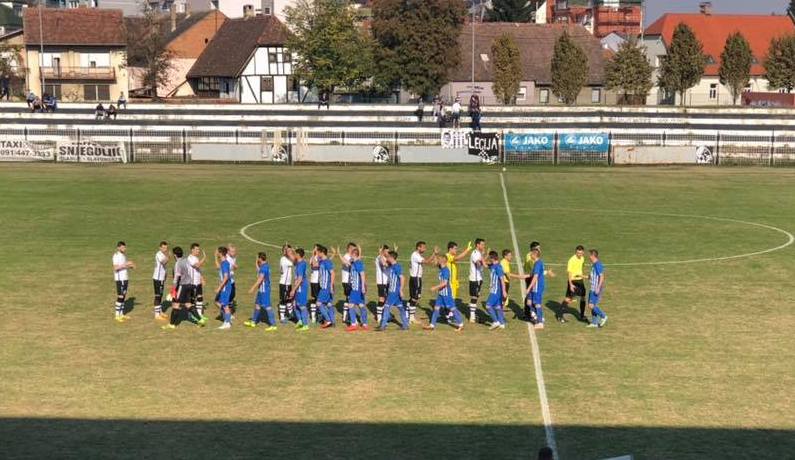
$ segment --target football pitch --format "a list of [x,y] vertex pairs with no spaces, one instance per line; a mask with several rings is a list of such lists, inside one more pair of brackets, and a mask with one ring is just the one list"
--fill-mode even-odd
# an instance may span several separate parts
[[[553,436],[561,459],[599,459],[627,455],[640,459],[795,458],[795,317],[793,295],[795,267],[795,169],[511,167],[502,176],[497,167],[287,167],[224,165],[129,165],[110,167],[18,164],[0,167],[0,458],[148,458],[531,458]],[[417,239],[443,248],[450,239],[462,245],[481,236],[492,250],[513,249],[511,216],[522,259],[531,241],[541,241],[544,260],[558,276],[548,279],[545,297],[547,328],[533,332],[521,318],[520,283],[513,281],[507,330],[489,331],[487,324],[467,325],[461,334],[444,324],[431,334],[417,325],[408,331],[346,333],[343,328],[298,333],[288,326],[271,333],[241,326],[252,310],[256,252],[267,251],[273,272],[278,272],[278,247],[285,242],[308,248],[317,242],[333,248],[355,240],[364,250],[369,283],[374,282],[372,256],[378,244],[396,245],[404,268]],[[186,247],[197,241],[208,251],[228,242],[238,246],[237,317],[230,332],[185,323],[168,333],[152,317],[152,270],[158,241]],[[568,312],[565,325],[553,321],[565,291],[565,263],[577,244],[599,249],[608,277],[602,304],[610,319],[604,329],[589,329]],[[117,240],[127,241],[129,259],[139,266],[132,272],[128,300],[130,322],[113,321],[114,288],[111,261]],[[419,320],[426,323],[438,269],[426,267]],[[462,301],[466,303],[467,261],[458,265]],[[218,285],[214,268],[206,269],[207,293]],[[546,430],[542,408],[549,409],[551,428]],[[373,307],[375,286],[369,286],[368,299]],[[533,357],[533,333],[540,353]]]

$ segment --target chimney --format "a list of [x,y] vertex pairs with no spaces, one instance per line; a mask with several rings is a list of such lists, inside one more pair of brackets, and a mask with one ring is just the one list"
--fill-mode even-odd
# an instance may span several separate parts
[[170,10],[171,31],[173,33],[176,29],[177,16],[176,11],[176,5],[172,3]]
[[252,4],[247,4],[243,6],[243,17],[249,19],[247,18],[251,18],[255,16],[255,12]]
[[704,15],[709,16],[712,14],[712,2],[708,1],[704,2],[699,3],[699,9],[700,13]]

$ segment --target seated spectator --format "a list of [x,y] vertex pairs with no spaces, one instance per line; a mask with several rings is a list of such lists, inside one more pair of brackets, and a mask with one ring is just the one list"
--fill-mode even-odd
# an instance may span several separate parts
[[43,112],[43,104],[42,99],[36,96],[33,100],[30,105],[32,114],[33,113],[38,112]]
[[8,101],[10,98],[10,88],[9,90],[10,82],[8,75],[3,75],[2,79],[0,79],[0,101],[4,98]]
[[54,96],[45,96],[44,101],[44,110],[47,112],[55,112],[57,108],[57,98]]
[[102,119],[105,115],[105,109],[102,103],[101,102],[96,106],[95,111],[95,119],[98,120]]
[[105,116],[106,119],[111,119],[112,117],[114,121],[115,119],[116,121],[117,111],[116,107],[112,104],[111,104],[106,111]]
[[30,90],[29,91],[26,97],[26,101],[29,108],[32,108],[32,105],[36,98],[36,96],[34,92]]
[[127,107],[127,100],[125,96],[124,92],[121,92],[117,102],[118,108],[118,109],[122,109],[122,106],[126,111]]
[[323,91],[322,93],[321,91],[319,98],[318,108],[319,110],[322,106],[326,106],[327,110],[330,108],[330,97],[328,92],[327,91]]

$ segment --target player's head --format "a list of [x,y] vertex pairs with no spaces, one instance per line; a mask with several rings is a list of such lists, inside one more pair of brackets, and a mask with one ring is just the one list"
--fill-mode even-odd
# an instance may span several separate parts
[[582,245],[578,245],[575,250],[575,253],[577,257],[582,258],[584,254],[585,250],[585,249]]
[[454,255],[456,254],[458,249],[458,245],[456,242],[452,241],[449,241],[447,245],[447,249],[449,253]]
[[599,258],[599,251],[596,249],[591,249],[589,252],[589,258],[592,263],[595,263]]
[[391,250],[387,252],[387,262],[391,265],[395,264],[398,258],[398,254],[395,250]]
[[416,250],[421,254],[425,252],[427,247],[427,245],[425,241],[418,241],[415,246]]
[[328,250],[325,246],[319,245],[317,248],[317,250],[318,254],[322,256],[323,258],[327,258],[328,256]]
[[288,244],[286,244],[282,246],[282,253],[283,255],[288,256],[289,254],[292,250],[292,246]]
[[541,252],[540,247],[535,247],[537,248],[532,249],[530,253],[533,260],[537,260],[540,259],[541,255]]
[[237,253],[236,245],[230,244],[227,246],[228,251],[228,255],[232,257],[236,257]]
[[180,247],[178,246],[174,248],[172,252],[176,258],[182,258],[183,256],[183,249]]
[[258,261],[262,263],[266,262],[267,260],[267,256],[266,252],[263,251],[258,253]]
[[382,245],[380,248],[380,255],[386,257],[387,254],[390,249],[391,248],[387,245]]
[[360,257],[360,251],[357,245],[356,247],[352,248],[350,253],[353,258],[358,260]]
[[126,252],[126,244],[124,241],[121,241],[117,242],[117,249],[119,252],[124,253]]
[[304,249],[299,247],[293,251],[296,256],[297,260],[303,260],[305,256],[305,251]]
[[197,256],[200,254],[201,249],[199,244],[197,243],[192,243],[190,247],[190,251],[192,255]]
[[513,256],[512,251],[508,249],[504,249],[503,251],[502,249],[502,258],[508,261],[511,261]]
[[541,245],[540,242],[536,241],[534,241],[530,243],[530,249],[531,251],[534,249],[540,249]]
[[168,244],[166,241],[162,241],[159,243],[159,247],[160,251],[164,253],[165,255],[168,251]]
[[498,262],[499,258],[499,254],[497,253],[498,252],[493,250],[489,252],[488,256],[490,260],[494,263]]
[[447,266],[448,262],[447,257],[443,256],[438,256],[437,258],[436,256],[436,261],[439,268],[442,268]]
[[474,244],[477,249],[482,252],[485,248],[485,240],[481,238],[476,238]]
[[217,254],[222,257],[226,257],[228,253],[228,248],[223,246],[219,246],[217,250]]
[[347,245],[347,252],[350,254],[352,254],[352,250],[357,247],[357,244],[353,242],[349,242]]

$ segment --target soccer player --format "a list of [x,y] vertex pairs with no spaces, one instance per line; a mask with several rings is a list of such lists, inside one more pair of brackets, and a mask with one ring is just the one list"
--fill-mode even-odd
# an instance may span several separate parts
[[129,317],[124,314],[124,308],[128,289],[129,277],[129,269],[135,269],[135,263],[127,260],[126,251],[126,243],[120,240],[117,244],[117,250],[112,257],[112,261],[114,272],[114,277],[116,288],[115,319],[118,322],[125,322]]
[[231,288],[231,266],[229,262],[226,258],[229,250],[225,247],[219,247],[216,253],[216,257],[221,260],[219,271],[220,284],[216,291],[222,311],[223,319],[223,324],[217,329],[226,330],[231,328],[231,318],[232,314],[230,306]]
[[268,326],[265,330],[269,332],[277,330],[275,315],[271,303],[270,293],[271,289],[271,282],[270,269],[265,252],[259,252],[256,264],[258,276],[256,281],[249,291],[250,294],[256,292],[255,307],[251,319],[245,322],[244,325],[252,328],[256,327],[260,320],[262,309],[265,309],[268,320]]
[[388,265],[386,261],[387,256],[390,249],[388,245],[382,245],[378,250],[375,258],[376,276],[376,280],[378,299],[376,310],[376,322],[380,323],[382,317],[384,306],[386,300],[389,282]]
[[169,260],[168,245],[167,241],[161,241],[158,250],[155,254],[155,260],[153,276],[154,299],[153,303],[154,307],[154,318],[157,320],[164,320],[168,318],[162,311],[162,303],[167,273],[167,265]]
[[545,286],[545,275],[555,276],[553,272],[546,270],[543,260],[541,258],[541,252],[539,247],[536,247],[530,251],[531,259],[532,273],[523,276],[519,275],[511,275],[515,278],[529,280],[529,284],[525,301],[525,313],[528,319],[535,325],[535,329],[544,329],[543,297]]
[[491,271],[490,279],[489,294],[486,303],[486,307],[492,319],[491,331],[499,328],[504,330],[506,322],[503,310],[503,304],[504,300],[507,296],[507,288],[505,284],[505,273],[502,265],[499,260],[499,254],[495,251],[490,251],[488,255],[488,265]]
[[385,331],[390,320],[391,312],[392,307],[397,307],[401,317],[401,330],[409,330],[409,322],[407,312],[403,299],[403,288],[405,284],[405,277],[402,271],[402,266],[398,262],[398,253],[391,249],[387,254],[386,260],[389,267],[389,281],[386,301],[385,301],[383,313],[378,331]]
[[471,252],[470,259],[469,286],[470,301],[469,304],[469,320],[471,324],[477,322],[477,308],[483,281],[483,276],[482,272],[484,263],[483,258],[483,254],[485,250],[485,240],[478,237],[475,241],[474,248]]
[[467,248],[463,253],[458,254],[458,245],[456,242],[450,241],[447,246],[448,251],[446,255],[448,268],[450,273],[451,292],[454,300],[458,298],[458,290],[459,286],[458,275],[457,262],[465,259],[472,249],[472,242],[468,243]]
[[448,264],[449,258],[446,256],[436,258],[439,268],[439,284],[431,287],[431,292],[438,292],[432,315],[430,324],[424,327],[425,330],[434,331],[440,314],[441,308],[445,308],[452,313],[455,320],[456,331],[459,332],[463,330],[464,322],[456,306],[452,291],[451,273]]
[[589,257],[591,264],[590,285],[590,289],[588,302],[588,306],[592,313],[592,320],[588,327],[602,327],[606,324],[608,317],[600,308],[601,297],[604,290],[605,278],[604,267],[599,257],[599,251],[592,248],[589,252]]
[[423,256],[427,249],[427,244],[423,241],[418,241],[415,246],[415,251],[411,254],[410,263],[409,294],[409,304],[408,308],[409,322],[416,323],[416,312],[422,292],[422,286],[423,266],[432,262],[438,254],[438,248],[435,248],[433,254],[426,258]]
[[[533,268],[534,260],[532,256],[532,251],[535,249],[541,249],[540,243],[536,241],[530,242],[530,248],[529,252],[525,255],[524,269],[525,273],[529,274],[533,273]],[[529,277],[526,281],[526,287],[530,288],[529,287],[531,280]]]
[[199,319],[206,322],[207,318],[204,316],[203,295],[203,283],[204,281],[201,269],[206,262],[206,255],[198,243],[192,243],[190,249],[190,255],[187,257],[188,269],[183,273],[190,278],[191,286],[191,293],[193,297],[193,304],[199,316]]
[[321,318],[317,314],[318,297],[320,290],[319,277],[320,265],[319,261],[320,261],[318,253],[319,244],[315,244],[313,247],[312,254],[309,261],[309,267],[311,271],[309,281],[310,279],[310,287],[312,299],[310,307],[311,319],[313,323],[319,322]]
[[574,298],[578,297],[580,301],[579,307],[580,315],[579,317],[581,321],[585,321],[585,308],[586,304],[585,300],[586,292],[585,286],[583,281],[584,249],[583,245],[578,245],[573,256],[568,260],[567,267],[567,275],[568,279],[566,293],[559,312],[557,316],[558,321],[562,323],[566,322],[563,316],[569,304],[573,302]]
[[357,246],[351,251],[350,278],[350,293],[349,300],[350,304],[349,313],[350,325],[346,330],[350,333],[359,329],[358,323],[361,323],[361,329],[368,330],[368,314],[365,297],[366,295],[366,280],[365,267],[361,255],[361,249]]
[[230,308],[234,309],[236,293],[236,281],[235,273],[238,267],[236,262],[237,256],[237,250],[235,245],[230,244],[227,246],[228,252],[226,259],[230,264],[230,283],[231,287],[230,304]]
[[505,275],[504,280],[506,295],[504,302],[503,309],[507,308],[509,304],[510,284],[510,275],[512,272],[512,260],[513,256],[512,251],[508,249],[504,249],[502,252],[502,258],[500,262],[502,268]]
[[290,293],[292,288],[293,280],[294,260],[295,256],[292,247],[286,243],[282,248],[282,255],[280,259],[279,298],[279,320],[284,323],[286,320],[286,315],[287,305],[290,301],[291,297]]
[[338,247],[334,254],[340,259],[341,265],[341,281],[345,298],[343,313],[343,322],[348,321],[348,317],[350,306],[350,299],[349,299],[351,291],[350,276],[350,270],[352,258],[352,250],[358,246],[354,243],[349,241],[345,253],[341,254]]
[[305,252],[303,248],[298,248],[294,250],[295,271],[295,275],[292,288],[290,294],[290,298],[294,299],[295,306],[299,320],[295,328],[299,331],[309,331],[309,314],[307,306],[309,291],[309,281],[306,274],[307,268],[307,263],[305,259]]
[[187,258],[183,256],[183,251],[181,247],[175,247],[173,251],[176,259],[174,267],[173,283],[176,289],[173,299],[169,324],[163,326],[162,329],[167,330],[174,330],[181,320],[181,315],[186,314],[189,320],[202,328],[206,323],[206,318],[201,317],[196,309],[194,301],[195,297],[195,286],[193,283],[193,270]]
[[333,288],[335,280],[334,266],[332,261],[328,255],[328,249],[324,246],[320,245],[317,250],[318,254],[319,268],[319,284],[320,290],[318,296],[318,305],[323,321],[322,328],[324,329],[336,326],[335,314],[336,312],[333,302]]

